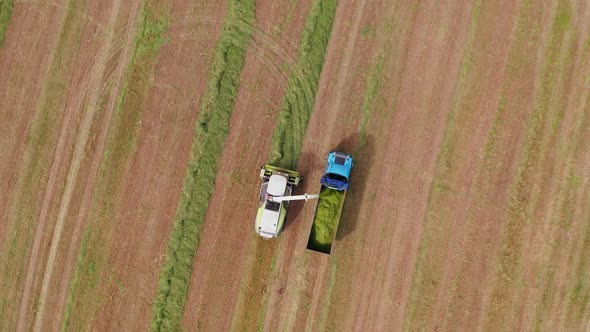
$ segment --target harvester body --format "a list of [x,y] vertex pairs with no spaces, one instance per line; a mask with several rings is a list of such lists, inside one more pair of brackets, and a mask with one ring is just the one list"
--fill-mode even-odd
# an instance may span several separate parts
[[318,195],[312,195],[308,194],[292,196],[293,189],[303,180],[298,172],[277,167],[270,165],[261,166],[260,176],[262,183],[259,198],[259,205],[256,217],[255,226],[255,231],[261,236],[268,239],[278,236],[283,229],[290,201],[301,200],[315,199],[319,197]]
[[353,159],[351,155],[346,153],[335,151],[331,151],[327,156],[326,165],[324,169],[324,173],[320,181],[321,187],[318,201],[315,209],[313,221],[306,249],[330,255],[332,248],[332,244],[334,240],[338,226],[346,194],[349,188],[350,173],[353,166]]

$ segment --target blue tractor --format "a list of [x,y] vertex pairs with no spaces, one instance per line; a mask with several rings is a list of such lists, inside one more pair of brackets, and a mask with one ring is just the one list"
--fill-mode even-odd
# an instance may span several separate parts
[[349,179],[351,170],[353,166],[353,160],[351,155],[341,152],[332,151],[328,154],[327,159],[326,166],[324,170],[324,174],[320,180],[321,185],[340,191],[345,191],[349,189]]

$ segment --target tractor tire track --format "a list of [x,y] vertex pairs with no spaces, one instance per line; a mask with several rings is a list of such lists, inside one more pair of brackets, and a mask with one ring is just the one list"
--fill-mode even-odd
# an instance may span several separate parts
[[98,309],[93,327],[99,330],[118,330],[147,329],[154,310],[152,306],[164,257],[182,188],[185,172],[189,157],[195,121],[199,114],[198,106],[207,86],[207,72],[214,56],[214,52],[224,20],[225,4],[213,1],[192,2],[183,0],[177,0],[169,3],[169,23],[167,35],[172,37],[159,51],[150,89],[145,102],[145,108],[141,116],[136,151],[130,158],[128,170],[121,178],[115,205],[115,217],[123,221],[112,226],[113,232],[109,239],[107,255],[111,264],[108,278],[117,280],[103,285],[103,292],[111,294]]
[[[16,330],[21,331],[29,329],[29,318],[32,314],[31,311],[32,293],[33,289],[37,283],[37,279],[41,273],[37,273],[42,267],[38,266],[39,253],[41,245],[44,239],[47,226],[47,216],[49,213],[51,199],[55,190],[58,189],[55,184],[63,171],[62,164],[63,159],[69,159],[65,152],[66,148],[65,144],[71,134],[69,129],[72,116],[71,112],[65,112],[62,122],[62,128],[59,135],[57,146],[54,153],[54,158],[49,175],[41,203],[41,208],[36,228],[32,247],[29,255],[27,267],[25,271],[26,276],[24,281],[22,295],[19,302],[19,308],[17,316],[17,321]],[[62,26],[62,33],[66,27]]]
[[[43,317],[45,309],[49,284],[54,268],[54,263],[63,228],[77,178],[89,135],[92,122],[98,109],[98,100],[101,93],[103,93],[103,88],[97,89],[100,85],[108,58],[108,52],[111,47],[102,47],[88,68],[88,71],[82,75],[88,77],[89,82],[85,84],[81,84],[82,89],[85,85],[89,87],[87,91],[91,91],[90,96],[81,96],[73,102],[73,109],[83,109],[85,102],[87,106],[87,111],[83,115],[80,128],[75,142],[75,146],[69,170],[65,181],[66,185],[60,202],[59,213],[57,217],[45,268],[43,279],[33,330],[40,331],[41,327],[40,323]],[[107,46],[112,42],[114,35],[114,29],[110,28],[116,20],[121,1],[117,0],[112,5],[110,15],[110,20],[107,24],[107,35],[104,42]],[[59,150],[56,153],[56,157],[63,157]],[[49,183],[49,187],[55,186],[55,181]],[[102,129],[106,132],[106,127]],[[53,164],[58,164],[55,160]],[[42,218],[40,222],[45,222]]]
[[[106,12],[108,21],[105,26],[95,23],[88,27],[86,38],[93,38],[104,29],[105,37],[102,45],[98,43],[98,53],[92,52],[94,56],[80,57],[91,61],[89,63],[79,62],[77,78],[81,94],[72,93],[68,96],[69,100],[65,110],[65,114],[47,186],[47,191],[42,202],[42,207],[34,240],[31,256],[27,270],[23,294],[20,306],[18,331],[25,328],[23,324],[27,324],[29,311],[32,304],[31,292],[37,284],[36,280],[42,275],[42,283],[40,293],[36,307],[33,330],[38,331],[42,329],[42,325],[49,287],[54,269],[54,264],[63,229],[74,189],[78,183],[78,172],[83,161],[91,126],[99,106],[98,100],[107,85],[103,82],[106,66],[114,36],[113,26],[117,18],[121,3],[117,0],[111,8],[107,6],[95,8],[97,10],[111,10]],[[36,273],[42,269],[38,262],[45,253],[39,246],[45,236],[45,230],[48,226],[53,228],[48,257],[41,263],[44,267],[44,274]],[[48,215],[50,207],[54,200],[60,200],[59,212],[55,221]],[[65,187],[61,198],[55,196],[54,192],[59,195],[57,187],[64,180]],[[79,125],[71,125],[82,118],[76,138],[74,132]],[[68,149],[73,143],[74,150],[71,158]],[[62,180],[63,173],[69,163],[69,169],[66,176]],[[93,160],[94,164],[100,163],[99,159]],[[100,11],[92,15],[100,16]],[[122,77],[122,69],[117,76]],[[83,111],[83,117],[78,114]],[[90,90],[89,96],[85,93]],[[103,132],[107,130],[105,125]],[[91,182],[87,186],[91,188]]]
[[[131,59],[137,18],[140,1],[122,3],[120,0],[116,0],[94,15],[107,14],[104,18],[108,20],[105,25],[98,25],[98,33],[106,34],[102,46],[98,45],[98,56],[94,61],[99,61],[90,66],[88,87],[101,87],[88,89],[93,92],[90,97],[86,97],[87,111],[82,121],[82,127],[77,139],[74,153],[67,179],[66,189],[61,200],[60,213],[57,220],[52,240],[37,311],[35,321],[35,329],[40,330],[45,326],[52,324],[54,329],[59,329],[62,321],[54,317],[63,317],[67,297],[82,234],[89,211],[92,195],[94,190],[112,116],[118,105],[118,95],[124,79],[124,74]],[[78,212],[68,247],[62,249],[68,252],[63,266],[59,266],[61,273],[59,280],[52,280],[51,276],[56,269],[54,265],[61,240],[62,231],[67,218],[71,218],[72,212],[72,197],[76,187],[84,187],[84,193],[81,199],[81,208]],[[98,143],[92,159],[86,161],[89,144],[89,136],[94,131],[98,132]],[[93,122],[101,110],[100,98],[107,98],[106,113],[99,127],[94,128]],[[45,314],[45,310],[48,294],[56,294],[57,302],[51,301],[57,304],[50,308],[50,314]],[[89,172],[82,177],[80,172],[81,164],[89,161]],[[121,31],[115,29],[117,22],[122,19],[126,21],[125,30]],[[58,291],[51,288],[52,283],[57,283]],[[89,35],[96,36],[97,31],[90,31]]]
[[[59,293],[55,315],[47,314],[46,317],[60,317],[61,319],[54,320],[54,329],[58,330],[62,324],[67,298],[77,257],[79,252],[82,234],[86,226],[86,220],[90,211],[97,178],[106,144],[109,125],[118,105],[118,95],[124,82],[124,72],[131,58],[132,45],[135,32],[133,28],[138,15],[129,15],[125,26],[129,27],[126,32],[126,37],[120,42],[115,41],[111,46],[111,53],[109,62],[115,62],[105,68],[105,81],[114,82],[109,88],[107,99],[106,113],[100,121],[97,128],[102,128],[98,136],[97,143],[90,160],[94,161],[88,167],[88,177],[83,180],[84,186],[78,213],[75,217],[75,224],[69,245],[63,250],[68,252],[64,264],[63,283],[59,285]],[[129,12],[138,13],[137,3]],[[94,132],[92,127],[90,130]]]
[[[38,156],[32,156],[28,144],[38,109],[47,94],[47,87],[44,83],[50,71],[56,55],[56,49],[63,26],[67,11],[64,6],[56,3],[41,5],[26,3],[16,3],[9,30],[0,53],[0,69],[5,79],[0,82],[0,98],[3,102],[0,106],[0,123],[6,124],[5,129],[0,132],[0,183],[3,189],[0,194],[0,244],[1,253],[11,255],[12,243],[23,241],[23,238],[15,238],[27,225],[17,225],[17,216],[23,200],[22,196],[27,180],[21,176],[27,173],[28,162]],[[18,296],[22,293],[13,287],[20,287],[20,271],[7,264],[20,264],[23,269],[26,262],[14,262],[15,257],[2,257],[4,258],[0,267],[0,275],[10,280],[2,280],[2,287],[6,290],[0,302],[0,328],[16,328],[18,324]],[[24,261],[28,254],[19,252]],[[11,306],[8,314],[5,306]],[[6,275],[10,271],[17,273]],[[28,205],[25,209],[33,209]]]
[[[17,2],[14,9],[11,24],[0,52],[0,68],[3,74],[3,78],[0,82],[0,123],[6,124],[0,134],[0,184],[3,189],[0,193],[0,243],[6,243],[11,220],[14,218],[14,203],[20,198],[12,196],[22,184],[19,178],[25,159],[24,152],[28,134],[31,128],[36,112],[30,110],[36,110],[39,104],[44,98],[46,87],[43,83],[48,73],[56,53],[55,45],[57,44],[67,10],[62,6],[49,4],[44,10],[39,10],[35,4]],[[35,29],[39,27],[44,27],[44,29]]]

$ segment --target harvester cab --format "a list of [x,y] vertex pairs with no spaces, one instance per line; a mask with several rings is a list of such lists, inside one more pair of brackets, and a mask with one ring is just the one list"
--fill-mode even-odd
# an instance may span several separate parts
[[261,236],[268,239],[278,236],[283,229],[286,217],[289,202],[295,200],[305,200],[318,198],[318,195],[311,195],[307,194],[292,196],[293,189],[303,180],[298,172],[269,165],[264,165],[260,171],[260,176],[262,183],[259,198],[259,204],[255,224],[255,231]]

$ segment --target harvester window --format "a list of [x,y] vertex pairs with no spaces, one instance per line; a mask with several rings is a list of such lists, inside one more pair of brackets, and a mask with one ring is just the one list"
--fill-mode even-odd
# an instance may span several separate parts
[[265,209],[277,212],[280,208],[280,204],[279,202],[267,201],[266,204]]
[[344,165],[346,160],[346,158],[341,157],[337,155],[335,157],[335,163],[342,165]]

